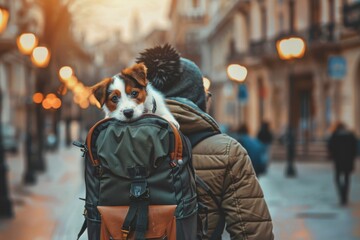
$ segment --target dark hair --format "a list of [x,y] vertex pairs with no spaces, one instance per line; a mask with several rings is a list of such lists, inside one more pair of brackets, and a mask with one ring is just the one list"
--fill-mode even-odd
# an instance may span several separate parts
[[248,134],[249,130],[248,132],[248,128],[246,124],[241,124],[238,130],[238,133],[241,134]]

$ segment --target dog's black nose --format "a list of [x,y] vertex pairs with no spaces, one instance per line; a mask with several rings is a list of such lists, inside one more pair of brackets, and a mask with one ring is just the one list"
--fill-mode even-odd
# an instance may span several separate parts
[[133,116],[134,110],[132,109],[127,109],[123,111],[124,114],[126,118],[131,118]]

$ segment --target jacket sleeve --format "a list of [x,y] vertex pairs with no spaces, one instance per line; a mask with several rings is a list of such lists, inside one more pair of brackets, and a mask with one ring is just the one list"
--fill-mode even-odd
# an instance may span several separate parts
[[253,169],[251,161],[246,151],[239,143],[234,140],[230,140],[228,148],[229,152],[228,167],[226,173],[224,185],[224,190],[222,202],[222,207],[225,213],[226,229],[232,240],[246,239],[249,240],[270,240],[274,239],[272,221],[263,193]]

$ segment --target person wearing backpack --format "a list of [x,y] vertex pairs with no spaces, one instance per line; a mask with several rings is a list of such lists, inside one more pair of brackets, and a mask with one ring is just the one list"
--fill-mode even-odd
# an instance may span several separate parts
[[181,57],[173,47],[167,44],[147,49],[140,53],[137,62],[142,62],[148,67],[148,79],[152,85],[164,94],[168,107],[180,124],[180,130],[189,138],[193,148],[192,152],[193,156],[192,162],[196,173],[209,187],[216,197],[221,207],[217,207],[217,205],[203,188],[197,187],[199,202],[207,207],[206,213],[200,214],[201,219],[205,226],[202,239],[220,239],[225,227],[232,240],[246,239],[251,240],[274,240],[272,220],[260,185],[257,179],[248,154],[241,144],[229,136],[220,132],[219,126],[213,118],[206,113],[206,93],[203,85],[202,74],[198,66],[190,60]]

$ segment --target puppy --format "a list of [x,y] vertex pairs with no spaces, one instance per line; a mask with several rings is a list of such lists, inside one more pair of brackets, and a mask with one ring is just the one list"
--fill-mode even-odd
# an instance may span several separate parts
[[90,89],[104,110],[106,117],[112,117],[122,121],[130,121],[139,117],[145,113],[152,113],[162,117],[171,122],[179,129],[179,124],[175,119],[167,107],[165,103],[163,95],[161,93],[151,86],[146,77],[147,75],[147,68],[143,63],[139,63],[123,70],[118,74],[110,78],[105,79],[90,88]]

